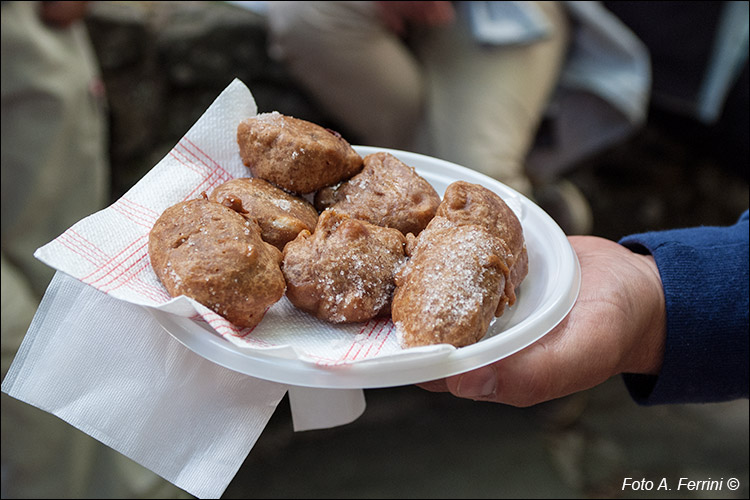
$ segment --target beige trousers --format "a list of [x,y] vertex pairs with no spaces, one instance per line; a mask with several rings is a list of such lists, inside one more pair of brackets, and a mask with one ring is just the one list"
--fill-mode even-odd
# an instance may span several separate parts
[[[2,374],[4,378],[27,330],[43,293],[54,271],[33,257],[35,249],[56,237],[75,222],[103,207],[108,199],[107,131],[102,88],[98,78],[95,58],[83,24],[79,23],[68,29],[51,29],[40,21],[37,2],[3,2],[2,7],[2,199]],[[190,496],[153,473],[50,414],[2,394],[2,475],[1,492],[3,498],[169,498]]]
[[556,83],[568,44],[568,22],[562,7],[554,2],[538,2],[552,28],[550,37],[532,44],[507,46],[483,46],[476,43],[460,16],[452,26],[414,30],[403,40],[381,24],[374,2],[270,2],[268,17],[271,54],[286,64],[290,72],[319,102],[330,115],[368,145],[411,150],[439,157],[482,172],[528,194],[531,187],[524,170],[524,161]]

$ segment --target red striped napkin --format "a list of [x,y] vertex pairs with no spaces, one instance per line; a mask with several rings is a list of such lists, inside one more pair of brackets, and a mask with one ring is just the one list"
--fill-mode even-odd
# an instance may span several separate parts
[[204,321],[223,337],[234,344],[251,349],[259,349],[288,358],[293,357],[318,365],[341,365],[379,357],[405,354],[398,342],[393,323],[386,319],[374,319],[365,324],[345,325],[331,325],[298,310],[285,298],[271,307],[260,324],[254,328],[239,329],[214,312],[186,297],[171,298],[154,273],[148,255],[148,234],[155,221],[166,208],[180,201],[199,197],[203,191],[210,193],[215,187],[232,178],[251,176],[250,171],[242,163],[236,141],[236,129],[240,121],[257,113],[255,102],[249,90],[240,80],[234,80],[219,96],[204,114],[168,154],[126,194],[109,207],[80,221],[53,241],[37,250],[35,256],[47,264],[117,299]]

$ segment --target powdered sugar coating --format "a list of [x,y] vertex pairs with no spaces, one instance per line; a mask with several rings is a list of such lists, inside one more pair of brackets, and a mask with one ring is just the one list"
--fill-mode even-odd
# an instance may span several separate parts
[[475,343],[483,337],[493,317],[503,314],[505,307],[515,302],[515,289],[528,273],[528,258],[521,224],[513,212],[498,195],[483,186],[462,181],[456,181],[447,187],[443,200],[437,210],[436,215],[418,237],[408,237],[407,251],[411,258],[396,278],[397,287],[392,304],[392,318],[396,326],[397,336],[404,347],[445,343],[460,347]]
[[404,347],[445,343],[459,347],[475,343],[484,335],[498,305],[504,298],[505,283],[508,269],[505,263],[507,248],[501,240],[479,225],[455,226],[445,219],[436,224],[432,224],[420,234],[410,260],[396,276],[397,287],[392,304],[392,317]]
[[397,230],[377,226],[341,215],[333,210],[326,210],[321,214],[314,234],[304,231],[285,247],[282,268],[287,281],[287,297],[297,307],[327,321],[337,323],[364,322],[377,316],[389,314],[392,295],[395,287],[394,276],[405,261],[403,235]]

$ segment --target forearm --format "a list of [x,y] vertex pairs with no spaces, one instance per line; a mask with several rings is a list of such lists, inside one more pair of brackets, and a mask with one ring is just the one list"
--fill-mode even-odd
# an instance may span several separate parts
[[704,402],[720,401],[748,397],[748,221],[746,212],[737,224],[728,228],[709,227],[648,233],[626,237],[620,243],[635,251],[652,254],[660,274],[664,291],[667,329],[663,365],[657,376],[625,374],[625,382],[635,400],[641,404]]

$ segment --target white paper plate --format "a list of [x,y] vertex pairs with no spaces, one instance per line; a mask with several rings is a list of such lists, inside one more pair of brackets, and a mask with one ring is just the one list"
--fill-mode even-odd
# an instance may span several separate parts
[[577,298],[580,284],[580,268],[577,258],[564,233],[549,215],[527,198],[503,184],[475,171],[441,160],[409,152],[362,146],[354,146],[362,156],[381,151],[389,152],[409,165],[434,186],[441,197],[448,185],[457,180],[480,184],[499,194],[518,215],[523,227],[529,258],[529,273],[517,291],[517,303],[511,308],[506,308],[506,313],[492,322],[484,339],[475,344],[457,349],[450,346],[427,353],[416,347],[413,356],[393,356],[382,359],[375,358],[338,366],[323,366],[298,359],[288,359],[275,354],[241,348],[224,339],[203,323],[149,308],[156,319],[167,332],[197,354],[229,369],[266,380],[298,386],[324,388],[375,388],[407,385],[450,376],[489,364],[523,349],[545,335],[567,315]]

